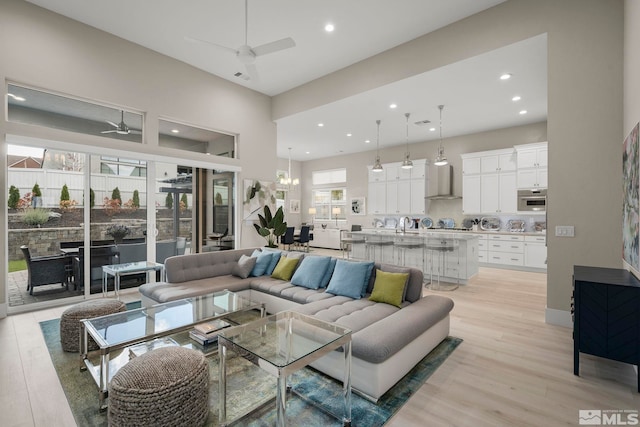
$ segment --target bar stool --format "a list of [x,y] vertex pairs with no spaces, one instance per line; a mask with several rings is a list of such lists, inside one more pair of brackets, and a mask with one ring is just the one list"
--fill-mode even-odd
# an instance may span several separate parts
[[[392,259],[394,258],[394,254],[393,250],[394,246],[394,241],[391,239],[386,239],[383,237],[377,238],[372,236],[365,239],[365,251],[367,260],[375,261],[384,262],[384,248],[390,246],[392,250]],[[378,247],[380,250],[380,259],[378,260],[376,256],[376,251]]]
[[425,245],[422,240],[424,239],[410,238],[395,242],[395,247],[398,251],[398,259],[397,264],[404,266],[408,266],[406,260],[406,254],[419,249],[422,253],[421,252],[420,262],[417,266],[413,265],[422,269],[424,265],[425,249]]
[[[458,248],[458,241],[452,238],[428,238],[425,247],[429,255],[425,259],[425,271],[427,270],[426,261],[429,260],[429,264],[430,282],[424,286],[428,287],[432,290],[453,290],[457,289],[458,285],[454,285],[440,286],[440,279],[441,275],[444,275],[447,261],[447,254],[452,252]],[[437,281],[434,285],[433,279],[434,261],[433,263],[434,254],[437,254]]]
[[351,234],[354,232],[361,231],[361,225],[352,225],[350,232],[346,230],[340,230],[341,239],[340,240],[340,244],[342,252],[343,257],[349,259],[354,245],[359,244],[365,244],[365,237]]

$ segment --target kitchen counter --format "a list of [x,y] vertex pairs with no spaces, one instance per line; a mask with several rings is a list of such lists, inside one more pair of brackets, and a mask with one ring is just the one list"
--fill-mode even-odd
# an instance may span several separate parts
[[478,236],[470,232],[450,230],[448,232],[425,230],[408,230],[404,232],[394,229],[366,229],[359,232],[352,232],[352,236],[363,236],[367,243],[354,244],[352,248],[352,257],[356,259],[369,259],[379,262],[408,266],[421,269],[424,273],[427,281],[433,271],[434,276],[440,270],[440,280],[453,283],[465,284],[478,273]]

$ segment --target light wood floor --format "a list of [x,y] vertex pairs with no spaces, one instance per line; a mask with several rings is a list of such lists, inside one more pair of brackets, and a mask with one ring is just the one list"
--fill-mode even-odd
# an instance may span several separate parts
[[[544,324],[546,274],[481,268],[480,274],[468,285],[444,294],[454,299],[455,305],[451,319],[451,334],[465,340],[390,422],[388,426],[577,426],[579,409],[640,409],[640,396],[636,391],[636,375],[633,366],[588,356],[581,355],[581,378],[573,375],[572,341],[570,329]],[[38,322],[60,316],[65,307],[11,316],[0,321],[0,426],[71,426],[75,424],[44,343]],[[124,295],[125,300],[137,299],[136,293]]]

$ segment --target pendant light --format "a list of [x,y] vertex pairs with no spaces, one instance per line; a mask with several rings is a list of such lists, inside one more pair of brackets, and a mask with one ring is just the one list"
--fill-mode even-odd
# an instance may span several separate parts
[[380,128],[381,119],[376,121],[377,127],[377,143],[376,158],[372,171],[377,172],[381,172],[383,171],[383,167],[380,161],[379,150]]
[[291,165],[291,152],[292,148],[290,147],[287,149],[289,150],[288,169],[288,176],[286,177],[282,177],[280,180],[280,184],[285,185],[291,186],[291,185],[295,186],[299,184],[299,179],[297,178],[292,178]]
[[444,107],[444,105],[439,105],[438,107],[440,111],[440,144],[438,149],[438,153],[435,162],[434,160],[434,165],[439,166],[443,166],[448,164],[448,161],[446,157],[444,152],[444,148],[442,142],[442,111]]
[[409,138],[408,134],[409,122],[410,113],[405,113],[406,121],[406,149],[405,158],[401,165],[401,168],[406,169],[410,169],[414,166],[413,165],[412,161],[410,159],[409,146]]

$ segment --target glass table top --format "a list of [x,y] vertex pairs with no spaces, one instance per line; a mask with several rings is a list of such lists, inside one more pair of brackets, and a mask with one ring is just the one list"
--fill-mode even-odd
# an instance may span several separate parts
[[124,273],[141,272],[149,270],[154,269],[158,270],[163,268],[163,264],[158,263],[149,261],[140,261],[138,262],[133,262],[120,264],[106,265],[102,266],[103,270],[107,271],[111,273]]
[[84,320],[85,326],[99,346],[103,348],[116,346],[143,339],[165,331],[176,329],[209,320],[216,317],[257,307],[260,305],[227,290],[219,292],[170,302],[108,315],[92,319]]
[[[351,334],[349,329],[295,312],[285,311],[259,319],[247,324],[228,328],[220,332],[219,337],[229,342],[234,346],[239,347],[261,360],[268,362],[276,367],[285,367]],[[243,357],[247,358],[246,353]]]

